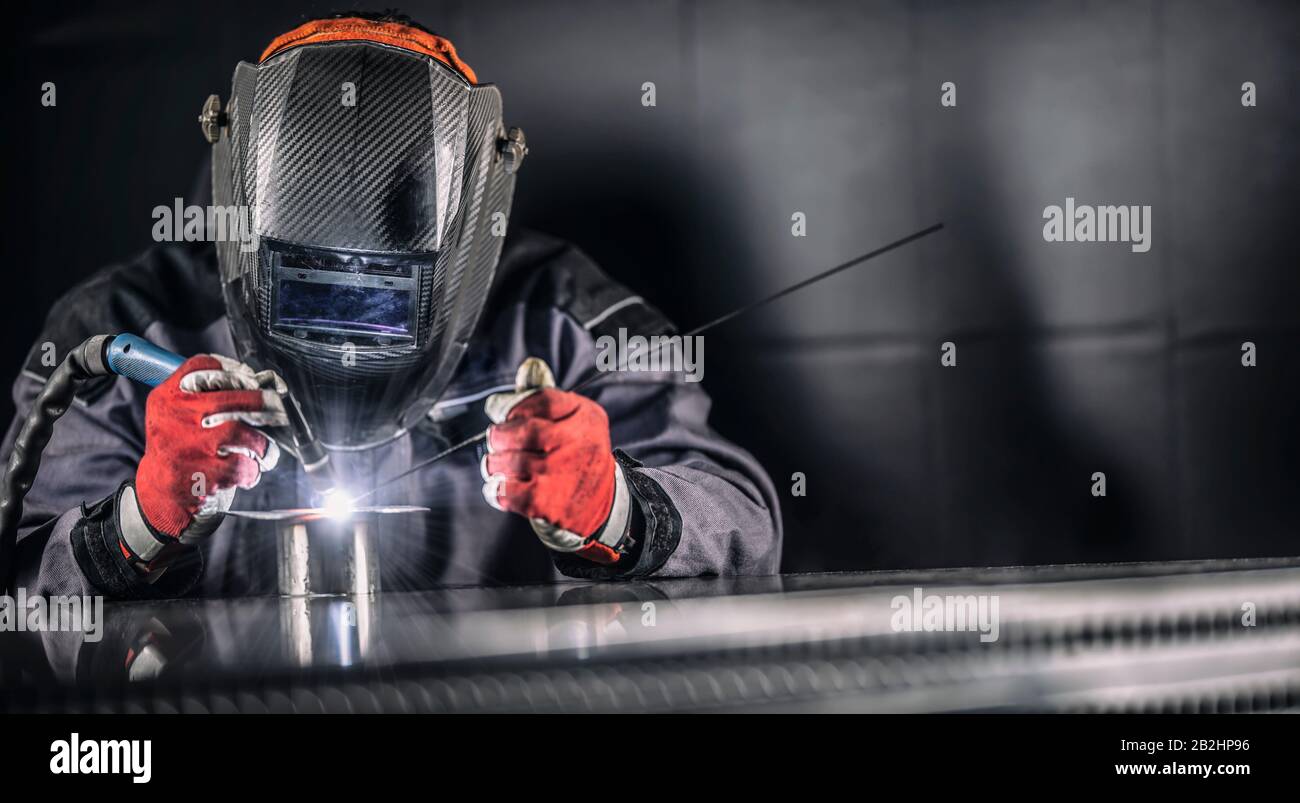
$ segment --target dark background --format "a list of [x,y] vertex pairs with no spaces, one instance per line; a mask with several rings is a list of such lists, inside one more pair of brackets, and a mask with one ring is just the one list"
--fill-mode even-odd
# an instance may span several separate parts
[[[1296,149],[1300,126],[1300,5],[1293,2],[820,3],[654,2],[408,2],[402,9],[452,39],[482,79],[502,86],[508,124],[524,126],[533,150],[521,175],[514,221],[571,239],[686,328],[939,220],[945,231],[744,317],[706,336],[705,385],[716,398],[715,426],[759,455],[783,494],[787,570],[1189,558],[1300,553],[1300,422]],[[190,193],[208,151],[194,118],[208,93],[227,95],[235,61],[255,59],[272,36],[341,4],[266,1],[250,3],[23,4],[10,8],[3,136],[6,230],[0,379],[10,381],[53,299],[94,270],[150,246],[151,208]],[[1071,196],[1086,204],[1151,204],[1154,247],[1143,255],[1121,244],[1047,244],[1041,237],[1043,208]],[[957,342],[958,367],[940,368],[940,343]],[[1241,341],[1258,344],[1258,367],[1240,366]],[[1242,81],[1258,85],[1258,108],[1240,106]],[[939,106],[942,82],[957,83],[958,107]],[[40,106],[42,82],[56,82],[58,107]],[[1107,472],[1108,496],[1091,497],[1092,472]],[[792,212],[807,214],[808,237],[791,237]],[[789,496],[794,471],[807,474],[807,497]],[[658,106],[641,106],[643,82],[656,82]]]

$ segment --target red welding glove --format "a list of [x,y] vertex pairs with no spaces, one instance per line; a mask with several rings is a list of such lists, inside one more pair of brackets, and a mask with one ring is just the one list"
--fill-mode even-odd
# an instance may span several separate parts
[[280,454],[277,444],[252,426],[287,426],[287,420],[279,392],[284,383],[271,371],[258,373],[245,364],[217,355],[200,355],[191,358],[147,397],[145,420],[145,452],[137,468],[133,495],[124,492],[119,514],[125,555],[130,559],[148,562],[171,538],[188,544],[214,530],[231,504],[237,488],[251,488],[258,483],[262,471],[274,468]]
[[495,394],[486,400],[486,411],[493,424],[488,431],[487,452],[482,461],[485,497],[491,506],[526,516],[542,542],[553,550],[576,554],[602,564],[615,563],[621,555],[630,513],[630,498],[623,473],[613,457],[607,416],[600,404],[574,393],[557,390],[549,367],[539,359],[529,358],[519,367],[514,393]]

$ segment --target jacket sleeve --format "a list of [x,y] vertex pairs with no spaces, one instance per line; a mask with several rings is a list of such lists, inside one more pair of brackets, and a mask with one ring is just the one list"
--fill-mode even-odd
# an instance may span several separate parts
[[674,329],[665,317],[646,302],[606,276],[584,254],[570,246],[558,246],[533,273],[517,315],[502,316],[513,321],[513,337],[497,339],[502,353],[517,355],[520,349],[549,360],[561,389],[589,381],[580,391],[602,405],[609,416],[612,442],[643,525],[635,548],[614,566],[602,566],[572,555],[553,553],[557,569],[569,576],[594,579],[778,573],[782,541],[780,513],[775,489],[766,472],[748,452],[719,435],[708,424],[711,400],[700,384],[681,371],[609,370],[609,359],[597,360],[602,348],[618,341],[620,330],[627,336],[671,335]]
[[[101,595],[111,599],[155,598],[181,595],[193,585],[201,572],[201,558],[196,553],[149,582],[129,564],[121,549],[116,505],[122,489],[132,479],[143,448],[141,425],[143,403],[132,383],[121,381],[102,388],[89,399],[80,396],[54,426],[52,437],[42,453],[39,471],[24,501],[13,563],[14,578],[5,578],[31,595]],[[44,379],[25,370],[15,382],[13,397],[18,414],[4,437],[4,455],[8,457],[22,420],[42,386]]]
[[711,399],[699,385],[666,379],[658,382],[633,381],[609,382],[590,392],[609,414],[615,452],[643,521],[640,544],[616,566],[625,577],[683,577],[704,575],[773,574],[779,571],[781,542],[780,515],[775,491],[765,471],[749,453],[723,438],[707,425]]

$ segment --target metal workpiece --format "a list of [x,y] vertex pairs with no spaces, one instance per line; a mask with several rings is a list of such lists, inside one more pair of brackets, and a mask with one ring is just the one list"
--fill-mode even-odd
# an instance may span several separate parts
[[371,594],[354,595],[332,595],[283,597],[280,601],[279,620],[282,650],[281,659],[286,665],[309,669],[325,666],[347,668],[366,661],[372,651],[379,618],[380,605],[378,596]]
[[349,520],[277,521],[279,618],[282,652],[280,659],[289,665],[307,669],[321,665],[347,667],[365,659],[370,651],[378,613],[379,570],[377,542],[372,537],[373,523],[362,516]]
[[344,520],[322,519],[311,521],[291,520],[276,522],[278,590],[281,596],[294,597],[331,594],[372,595],[380,590],[379,555],[378,541],[373,536],[373,520],[363,515]]

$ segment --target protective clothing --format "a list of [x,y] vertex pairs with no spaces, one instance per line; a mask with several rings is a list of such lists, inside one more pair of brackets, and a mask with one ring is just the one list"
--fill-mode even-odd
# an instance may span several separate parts
[[[466,449],[377,491],[368,503],[426,505],[433,513],[384,521],[382,586],[396,589],[442,584],[547,582],[568,576],[598,579],[775,572],[780,562],[780,522],[774,488],[753,458],[708,428],[709,398],[699,386],[665,373],[619,372],[597,375],[581,396],[556,390],[594,378],[597,338],[625,329],[649,335],[673,331],[659,313],[606,277],[577,249],[541,235],[507,230],[516,171],[528,150],[521,132],[503,125],[500,94],[466,66],[448,41],[406,25],[352,18],[311,22],[273,41],[257,64],[238,64],[227,104],[211,97],[199,121],[212,147],[212,185],[217,244],[158,245],[132,264],[102,272],[58,303],[38,341],[65,351],[92,334],[132,331],[175,353],[238,354],[243,363],[195,357],[152,394],[124,379],[90,382],[56,429],[24,508],[15,557],[18,584],[45,594],[101,594],[114,598],[271,593],[276,587],[274,549],[261,524],[222,516],[239,487],[240,506],[253,510],[310,506],[312,490],[300,465],[262,475],[279,457],[272,443],[248,425],[281,425],[280,381],[294,396],[355,496],[492,424],[486,459]],[[16,408],[25,411],[49,371],[36,348],[15,386]],[[174,538],[198,548],[174,550],[159,571],[149,556]],[[542,548],[519,516],[504,516],[482,502],[481,469],[494,505],[526,516]]]
[[630,548],[628,527],[631,513],[625,477],[613,456],[607,415],[599,404],[580,395],[556,389],[551,369],[542,361],[532,357],[519,367],[514,392],[494,394],[485,401],[485,412],[493,424],[488,430],[487,451],[482,460],[485,499],[494,507],[526,516],[542,542],[549,548],[605,564],[615,563]]
[[513,194],[515,170],[525,150],[520,133],[505,131],[499,90],[478,81],[447,40],[405,25],[350,18],[311,22],[274,40],[258,64],[238,64],[224,115],[205,112],[204,132],[213,142],[213,190],[215,207],[248,217],[247,231],[217,243],[224,297],[239,358],[258,369],[273,369],[286,381],[312,427],[327,446],[361,448],[395,438],[420,421],[450,384],[480,318],[497,265]]
[[260,375],[244,364],[216,355],[198,355],[187,360],[171,377],[149,394],[145,410],[145,450],[137,468],[134,487],[128,499],[135,499],[153,538],[144,538],[137,527],[124,532],[123,545],[135,559],[149,561],[169,538],[190,544],[213,530],[233,501],[236,490],[256,487],[262,472],[274,468],[279,458],[278,445],[253,426],[282,427],[288,423],[276,385],[278,378],[266,371]]
[[[767,475],[752,456],[709,427],[710,398],[701,383],[686,382],[681,373],[602,372],[582,392],[606,411],[611,445],[640,525],[630,552],[613,565],[544,547],[524,517],[503,514],[483,502],[480,454],[466,448],[367,499],[372,504],[420,504],[433,508],[426,516],[390,517],[383,522],[381,573],[386,590],[447,585],[551,583],[573,577],[604,580],[775,573],[780,563],[781,533],[777,493]],[[155,579],[136,572],[118,549],[125,512],[120,498],[144,453],[147,388],[121,377],[91,384],[57,425],[26,501],[15,554],[16,582],[35,594],[103,594],[112,599],[273,594],[277,588],[274,540],[265,524],[226,516],[217,529]],[[672,327],[659,312],[610,278],[579,250],[561,241],[528,230],[512,230],[506,238],[496,282],[469,351],[439,402],[406,434],[373,449],[334,452],[336,467],[362,491],[492,424],[483,407],[488,395],[516,391],[516,371],[526,357],[536,356],[552,367],[558,387],[571,387],[597,375],[598,339],[619,331],[671,335]],[[94,332],[135,332],[176,353],[232,353],[234,346],[224,312],[212,244],[160,244],[133,261],[104,270],[56,302],[13,388],[16,409],[25,412],[51,369],[42,360],[44,342],[64,353]],[[311,505],[312,486],[299,464],[284,458],[250,490],[240,490],[234,508],[255,510]],[[11,425],[3,451],[7,455],[18,427]]]

